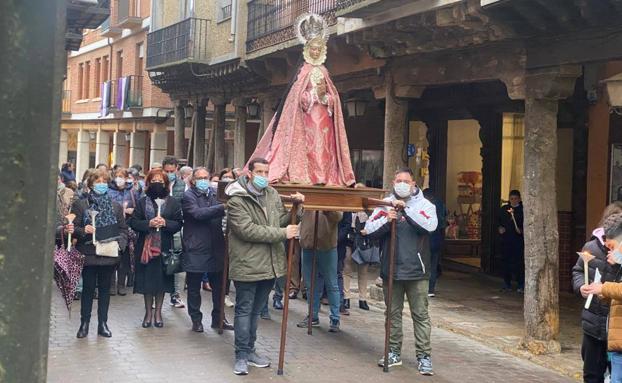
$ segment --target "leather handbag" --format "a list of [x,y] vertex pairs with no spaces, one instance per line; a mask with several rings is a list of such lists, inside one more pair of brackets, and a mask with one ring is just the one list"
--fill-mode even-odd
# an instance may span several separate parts
[[163,266],[167,275],[173,275],[182,272],[182,263],[183,249],[176,249],[173,242],[172,247],[167,251],[161,253],[161,255]]
[[109,257],[118,257],[120,251],[118,242],[115,240],[108,242],[98,242],[100,241],[95,242],[95,251],[96,255],[100,256]]

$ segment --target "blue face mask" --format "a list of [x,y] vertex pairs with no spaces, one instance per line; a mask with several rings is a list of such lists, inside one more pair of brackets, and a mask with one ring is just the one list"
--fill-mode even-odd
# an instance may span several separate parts
[[619,249],[619,248],[614,251],[613,252],[613,256],[614,260],[617,264],[621,264],[622,266],[622,253]]
[[252,182],[255,187],[259,190],[261,190],[265,189],[268,185],[268,179],[265,177],[258,175],[254,175],[253,178]]
[[196,181],[196,187],[199,191],[204,192],[208,191],[210,184],[208,180],[201,179]]
[[145,181],[143,180],[139,180],[138,183],[141,189],[144,189],[145,187]]
[[95,183],[93,187],[93,190],[96,194],[101,195],[106,194],[108,190],[108,184],[106,183]]
[[167,176],[170,182],[174,182],[176,179],[176,174],[174,173],[167,173]]

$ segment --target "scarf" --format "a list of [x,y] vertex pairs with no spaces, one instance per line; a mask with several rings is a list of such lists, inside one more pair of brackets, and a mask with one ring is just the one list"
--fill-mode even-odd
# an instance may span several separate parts
[[[160,256],[161,252],[161,231],[157,231],[155,228],[151,228],[145,239],[141,255],[141,264],[147,264],[154,258]],[[145,217],[148,222],[157,216],[157,205],[148,195],[145,199]],[[164,210],[165,204],[162,205],[162,210]]]
[[[85,225],[93,225],[96,229],[95,236],[95,240],[103,242],[108,242],[119,239],[120,233],[115,212],[113,208],[112,201],[108,194],[98,195],[92,191],[88,194],[87,198],[89,205],[89,209],[85,210],[83,221]],[[89,213],[90,209],[98,212],[95,218],[95,222],[94,226]]]

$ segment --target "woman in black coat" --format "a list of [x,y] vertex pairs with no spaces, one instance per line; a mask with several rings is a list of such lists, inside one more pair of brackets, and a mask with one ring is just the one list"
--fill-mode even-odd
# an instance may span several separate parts
[[[157,169],[149,172],[146,178],[146,196],[139,200],[128,223],[131,228],[138,234],[135,255],[136,263],[135,270],[134,293],[144,294],[145,314],[142,326],[148,329],[154,320],[154,326],[159,328],[163,327],[162,314],[162,307],[165,293],[173,293],[174,276],[166,274],[162,259],[162,253],[169,251],[174,245],[173,235],[180,231],[183,223],[181,205],[176,199],[169,196],[169,180],[162,170]],[[158,208],[155,199],[164,199],[160,216],[158,216]],[[155,314],[152,308],[155,298]]]
[[[110,281],[115,266],[119,263],[118,251],[116,257],[109,254],[105,256],[98,255],[94,243],[93,232],[96,241],[102,244],[116,242],[118,249],[125,248],[127,244],[127,227],[122,206],[112,201],[107,193],[109,178],[109,174],[103,170],[97,170],[88,176],[87,183],[89,191],[85,198],[75,201],[71,210],[76,216],[74,222],[74,236],[77,240],[76,249],[85,256],[85,264],[82,272],[83,284],[81,303],[81,325],[77,334],[77,338],[85,338],[88,334],[93,301],[96,283],[98,287],[98,335],[105,337],[111,337],[111,333],[107,325],[107,320],[110,297]],[[93,223],[90,211],[98,211]]]

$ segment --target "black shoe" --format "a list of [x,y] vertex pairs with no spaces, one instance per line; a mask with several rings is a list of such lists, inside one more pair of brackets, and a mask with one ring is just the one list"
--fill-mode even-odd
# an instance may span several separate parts
[[339,308],[340,314],[344,315],[349,316],[350,314],[349,310],[342,304],[341,306],[340,304],[340,310]]
[[154,323],[154,327],[158,328],[162,328],[164,325],[163,321],[155,321]]
[[308,298],[306,290],[304,292],[303,290],[302,296],[304,300],[307,300]]
[[76,301],[81,299],[81,292],[75,292],[74,296],[74,300],[76,300]]
[[81,321],[81,324],[79,329],[77,333],[77,338],[84,338],[88,335],[89,329],[89,321]]
[[273,308],[277,310],[283,310],[283,304],[281,300],[275,299],[273,301]]
[[201,322],[193,322],[192,329],[192,331],[200,333],[204,332],[204,330],[203,326]]
[[363,300],[360,300],[359,303],[359,308],[363,310],[369,311],[370,309],[368,305],[367,301]]
[[142,323],[142,327],[145,328],[150,328],[152,324],[152,323],[153,322],[149,321],[144,320]]
[[98,326],[98,335],[109,338],[113,335],[112,334],[108,327],[106,322],[100,322]]
[[289,298],[290,300],[294,300],[297,299],[298,296],[298,292],[294,291],[291,291],[289,294]]
[[[225,318],[223,322],[223,330],[232,331],[234,330],[234,326],[229,322],[228,322],[226,318]],[[218,329],[219,329],[219,323],[216,321],[212,321],[211,328]]]
[[344,306],[346,309],[350,309],[350,299],[344,299]]
[[121,296],[126,296],[127,294],[124,289],[123,287],[118,287],[117,292],[118,295]]

